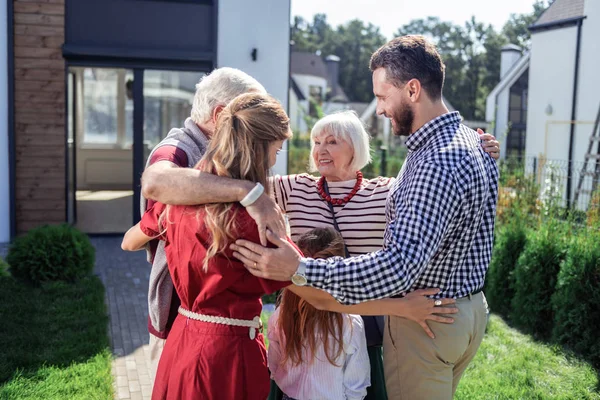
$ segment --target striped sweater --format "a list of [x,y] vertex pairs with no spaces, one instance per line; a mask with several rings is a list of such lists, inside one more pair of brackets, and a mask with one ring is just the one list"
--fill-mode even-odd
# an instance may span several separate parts
[[[343,238],[351,256],[373,252],[381,249],[386,223],[385,210],[387,195],[396,178],[387,178],[379,177],[368,180],[363,180],[361,187],[354,197],[347,203],[343,205],[334,205],[335,216]],[[316,227],[333,227],[333,221],[330,210],[326,202],[320,196],[317,189],[318,178],[308,174],[281,176],[277,175],[272,178],[272,194],[280,208],[287,214],[290,226],[292,240],[297,241],[302,234]],[[357,179],[339,182],[328,182],[329,191],[332,198],[344,198],[353,188]]]

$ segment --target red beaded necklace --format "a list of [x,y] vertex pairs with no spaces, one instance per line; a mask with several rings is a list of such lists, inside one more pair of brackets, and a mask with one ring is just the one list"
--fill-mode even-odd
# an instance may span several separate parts
[[361,171],[356,171],[356,178],[357,180],[353,188],[350,193],[341,199],[332,199],[331,196],[326,193],[323,187],[325,181],[325,177],[320,178],[317,184],[317,188],[318,192],[323,199],[333,205],[342,205],[350,201],[358,191],[362,185],[363,175]]

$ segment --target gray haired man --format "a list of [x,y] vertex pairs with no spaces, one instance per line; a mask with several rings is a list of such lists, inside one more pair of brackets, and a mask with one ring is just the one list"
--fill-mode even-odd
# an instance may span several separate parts
[[[219,68],[201,79],[197,85],[190,117],[186,119],[183,128],[175,128],[150,152],[146,169],[142,177],[142,189],[141,210],[142,214],[157,201],[166,204],[192,205],[197,203],[197,198],[188,190],[161,190],[161,183],[168,182],[180,188],[186,188],[185,179],[194,179],[203,175],[209,181],[211,176],[191,168],[202,158],[215,127],[218,116],[225,106],[237,96],[250,92],[266,92],[263,86],[253,78],[240,70],[229,68]],[[180,303],[172,283],[167,264],[163,241],[153,239],[147,247],[148,260],[152,265],[148,294],[149,317],[148,322],[151,369],[151,377],[155,376],[159,359],[172,324],[177,314],[177,309]],[[247,209],[261,229],[263,240],[266,226],[283,234],[285,230],[283,219],[275,203],[267,195],[263,195]],[[254,182],[240,182],[235,185],[221,184],[211,185],[211,193],[202,193],[207,202],[220,201],[240,201],[254,188]],[[197,187],[200,192],[204,188]]]

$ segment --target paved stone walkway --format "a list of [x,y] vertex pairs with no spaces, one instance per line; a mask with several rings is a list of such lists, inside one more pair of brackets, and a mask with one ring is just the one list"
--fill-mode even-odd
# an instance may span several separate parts
[[113,368],[115,399],[149,400],[151,396],[151,384],[149,372],[149,364],[147,320],[148,316],[147,305],[147,292],[150,267],[145,258],[145,252],[123,252],[120,247],[122,237],[95,237],[90,240],[96,249],[96,273],[101,277],[106,289],[106,298],[110,319],[109,329],[112,349],[114,355]]

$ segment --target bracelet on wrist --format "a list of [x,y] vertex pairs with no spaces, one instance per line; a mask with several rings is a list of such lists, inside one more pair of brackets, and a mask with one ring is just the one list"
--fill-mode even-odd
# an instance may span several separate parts
[[256,183],[254,187],[240,202],[241,206],[247,207],[251,205],[256,202],[260,196],[264,193],[264,188],[262,184],[260,183]]

